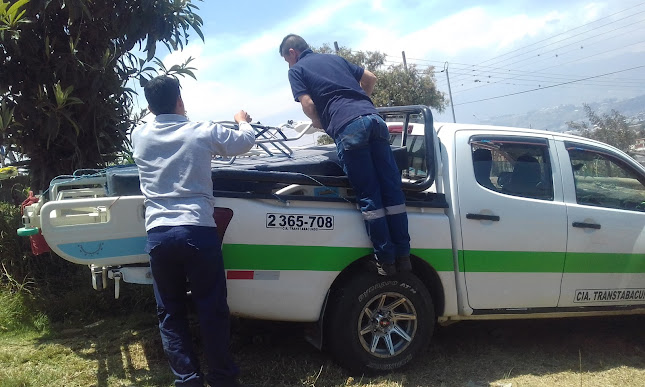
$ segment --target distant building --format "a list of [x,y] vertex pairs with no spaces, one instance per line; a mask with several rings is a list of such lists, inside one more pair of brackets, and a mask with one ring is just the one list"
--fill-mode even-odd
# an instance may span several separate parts
[[638,138],[635,143],[632,147],[632,150],[635,152],[645,152],[645,138]]
[[635,141],[635,144],[630,147],[630,153],[633,158],[637,161],[643,165],[645,165],[645,138],[640,138]]

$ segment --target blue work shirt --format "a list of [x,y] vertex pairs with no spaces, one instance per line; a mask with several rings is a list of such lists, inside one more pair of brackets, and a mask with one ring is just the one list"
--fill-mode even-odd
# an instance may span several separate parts
[[298,103],[300,96],[307,94],[312,98],[318,112],[323,129],[333,138],[340,129],[354,119],[360,116],[377,112],[371,100],[360,86],[359,82],[364,73],[364,69],[349,62],[340,56],[328,54],[318,54],[307,48],[300,56],[296,64],[290,68],[288,75],[294,97]]

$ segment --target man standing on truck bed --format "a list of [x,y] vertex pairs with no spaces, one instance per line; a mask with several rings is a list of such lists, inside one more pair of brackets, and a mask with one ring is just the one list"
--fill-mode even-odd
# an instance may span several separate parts
[[378,272],[382,275],[392,275],[399,271],[411,271],[408,224],[404,195],[401,188],[401,175],[396,164],[389,142],[388,126],[378,114],[370,98],[376,81],[375,75],[369,71],[350,63],[340,56],[314,53],[303,38],[290,33],[283,40],[279,49],[280,54],[289,65],[288,75],[295,100],[301,103],[303,111],[312,121],[313,126],[324,130],[334,139],[340,161],[356,194],[365,221],[367,232],[373,244]]
[[237,386],[238,369],[229,352],[230,332],[229,313],[221,246],[213,216],[214,208],[213,185],[211,174],[211,159],[214,154],[229,156],[241,154],[252,148],[255,140],[254,130],[248,123],[251,119],[246,112],[240,111],[233,117],[239,125],[239,131],[231,130],[214,123],[188,121],[177,78],[159,76],[148,82],[144,89],[150,111],[156,116],[154,120],[136,128],[132,133],[133,155],[139,171],[141,190],[145,197],[145,221],[148,238],[146,250],[149,254],[161,336],[164,350],[176,379],[175,386],[203,386],[199,363],[193,350],[187,314],[187,278],[198,315],[204,353],[209,371],[206,381],[212,386]]

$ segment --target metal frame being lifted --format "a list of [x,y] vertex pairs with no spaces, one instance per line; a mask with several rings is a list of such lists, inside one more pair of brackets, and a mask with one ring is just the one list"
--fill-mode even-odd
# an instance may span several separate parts
[[[321,130],[313,127],[311,123],[305,122],[299,122],[290,121],[278,127],[269,126],[258,124],[251,124],[255,132],[256,139],[255,143],[267,156],[273,156],[276,152],[288,157],[293,156],[293,150],[285,142],[300,140],[305,135],[314,133]],[[238,129],[238,124],[232,121],[220,121],[219,124],[230,129]],[[218,163],[231,164],[235,161],[236,156],[228,158],[222,157],[216,160]],[[289,137],[282,131],[285,129],[290,129],[295,131],[298,135],[294,137]],[[274,147],[271,150],[270,146]]]

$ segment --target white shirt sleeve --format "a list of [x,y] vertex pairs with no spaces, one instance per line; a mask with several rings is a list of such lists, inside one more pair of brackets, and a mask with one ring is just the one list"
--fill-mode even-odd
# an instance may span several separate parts
[[212,130],[212,153],[223,156],[233,156],[245,153],[251,149],[255,144],[255,131],[249,123],[245,122],[239,124],[239,130],[234,130],[226,128],[219,124],[214,124]]

